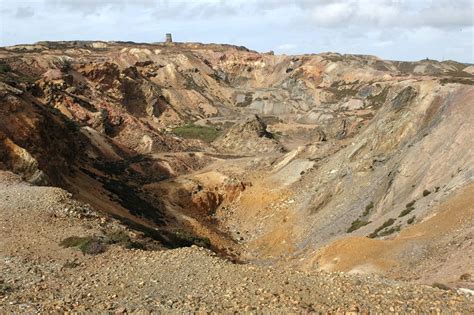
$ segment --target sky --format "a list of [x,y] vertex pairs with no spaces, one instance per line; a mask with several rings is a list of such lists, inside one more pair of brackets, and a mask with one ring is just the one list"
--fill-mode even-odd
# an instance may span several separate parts
[[474,0],[266,0],[68,0],[0,0],[0,46],[30,43],[45,40],[116,40],[142,42],[158,42],[164,40],[165,33],[172,33],[174,41],[183,42],[223,43],[239,45],[262,52],[273,50],[276,54],[294,54],[332,52],[375,55],[384,59],[413,61],[426,58],[474,63]]

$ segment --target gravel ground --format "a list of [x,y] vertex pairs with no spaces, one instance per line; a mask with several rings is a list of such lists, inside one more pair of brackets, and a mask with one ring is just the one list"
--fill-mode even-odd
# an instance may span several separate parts
[[[340,273],[306,272],[289,269],[275,269],[267,267],[234,264],[219,257],[207,250],[197,247],[155,251],[129,250],[113,245],[104,253],[96,255],[83,255],[77,249],[59,247],[59,242],[66,237],[76,235],[97,235],[103,225],[100,216],[93,215],[88,207],[72,200],[66,192],[56,188],[29,186],[3,174],[0,179],[0,313],[27,313],[61,311],[104,311],[120,313],[199,312],[223,313],[232,312],[261,312],[298,313],[320,312],[343,313],[347,312],[452,313],[474,314],[474,298],[446,290],[373,276],[359,276]],[[61,208],[69,210],[61,212]]]
[[191,312],[258,311],[301,312],[327,311],[332,312],[366,311],[389,312],[452,312],[470,313],[474,312],[473,300],[450,291],[389,280],[379,277],[356,276],[339,273],[307,273],[291,270],[279,270],[248,265],[234,265],[203,249],[193,247],[167,251],[149,252],[124,250],[115,248],[104,254],[89,258],[74,268],[66,268],[54,261],[43,262],[12,257],[2,257],[1,268],[5,283],[12,284],[13,288],[1,301],[3,310],[7,312],[82,311],[108,310],[118,312],[162,312],[166,311]]

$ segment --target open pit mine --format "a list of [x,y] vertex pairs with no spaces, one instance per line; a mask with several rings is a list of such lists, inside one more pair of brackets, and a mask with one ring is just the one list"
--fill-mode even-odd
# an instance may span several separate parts
[[169,42],[156,44],[89,41],[46,42],[0,48],[0,313],[95,312],[134,313],[202,312],[287,313],[474,313],[474,66],[453,61],[424,60],[417,62],[387,61],[373,56],[330,53],[288,56],[263,53],[229,45],[172,42],[170,34]]

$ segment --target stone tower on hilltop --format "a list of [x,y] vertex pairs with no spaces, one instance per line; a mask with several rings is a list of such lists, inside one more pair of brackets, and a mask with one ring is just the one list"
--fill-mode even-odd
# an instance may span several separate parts
[[172,34],[170,33],[166,33],[166,38],[165,42],[168,43],[172,43]]

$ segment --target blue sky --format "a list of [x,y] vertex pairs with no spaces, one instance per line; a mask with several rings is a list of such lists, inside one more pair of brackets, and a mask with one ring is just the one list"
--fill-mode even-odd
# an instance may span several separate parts
[[474,63],[474,0],[270,0],[134,0],[0,0],[0,46],[28,43],[44,40],[125,40],[141,42],[163,41],[165,33],[172,32],[175,41],[227,43],[245,46],[262,52],[272,50],[281,54],[317,53],[330,51],[343,53],[370,54],[386,59],[403,60],[419,60],[427,57],[440,60],[450,59]]

